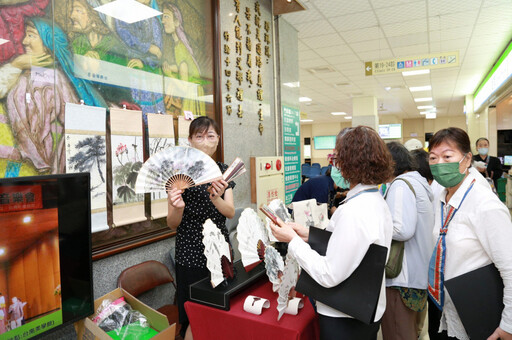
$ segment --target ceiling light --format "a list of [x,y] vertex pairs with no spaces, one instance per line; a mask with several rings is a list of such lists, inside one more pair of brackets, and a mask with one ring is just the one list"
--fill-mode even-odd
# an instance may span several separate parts
[[230,15],[230,17],[234,15],[233,11],[232,13],[231,11],[228,15],[229,17]]
[[313,122],[313,120],[311,119],[301,119],[300,122]]
[[404,76],[412,76],[416,75],[429,74],[430,72],[430,70],[429,69],[425,69],[423,70],[408,71],[402,72],[403,77]]
[[420,110],[425,109],[431,109],[435,107],[432,105],[424,105],[422,106],[418,106],[416,107]]
[[0,38],[0,45],[4,44],[5,43],[9,42],[9,40],[4,39]]
[[392,87],[389,86],[385,87],[386,92],[387,91],[390,91],[392,89],[390,88]]
[[137,1],[133,0],[117,0],[95,8],[94,9],[99,12],[117,19],[130,24],[140,21],[149,19],[156,16],[162,15],[162,12],[156,10]]
[[350,120],[353,118],[351,116],[347,116],[343,118],[346,118],[344,119]]
[[283,83],[283,85],[291,88],[295,88],[300,87],[300,82],[286,82],[288,83]]
[[0,256],[4,255],[5,253],[5,248],[0,248]]
[[348,113],[344,112],[331,112],[331,115],[337,116],[338,115],[345,115]]
[[311,98],[307,97],[299,97],[299,102],[311,102],[312,100]]
[[423,102],[432,101],[432,97],[426,97],[424,98],[415,98],[414,101],[417,102]]
[[25,216],[23,219],[23,223],[30,223],[32,219],[31,216]]
[[288,3],[291,3],[293,1],[291,0],[287,0]]
[[409,87],[409,89],[412,93],[413,92],[428,91],[431,90],[431,85],[426,85],[428,86]]
[[436,113],[434,112],[430,112],[426,114],[425,118],[428,119],[435,119],[436,117]]

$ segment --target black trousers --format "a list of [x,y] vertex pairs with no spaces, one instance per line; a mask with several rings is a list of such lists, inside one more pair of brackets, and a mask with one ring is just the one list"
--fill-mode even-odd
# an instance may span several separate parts
[[368,325],[358,320],[350,318],[337,318],[320,315],[319,316],[320,340],[376,340],[380,324],[380,321]]
[[176,268],[177,302],[179,314],[179,321],[181,325],[181,336],[184,337],[187,329],[189,325],[189,321],[184,306],[185,302],[190,300],[189,286],[194,283],[210,275],[209,269],[205,268],[188,268],[176,263]]
[[442,313],[428,298],[428,332],[430,340],[457,340],[457,338],[448,336],[446,330],[440,333],[438,332]]

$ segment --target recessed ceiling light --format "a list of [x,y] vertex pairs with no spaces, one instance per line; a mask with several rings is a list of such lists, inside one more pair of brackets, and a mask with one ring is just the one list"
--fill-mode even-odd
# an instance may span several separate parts
[[386,86],[385,89],[386,91],[390,91],[391,89],[391,87],[390,86]]
[[422,106],[418,106],[416,107],[420,110],[427,109],[431,109],[435,107],[432,105],[424,105]]
[[311,119],[301,119],[300,122],[313,122],[313,120]]
[[149,19],[156,16],[162,15],[162,12],[156,10],[137,1],[133,0],[117,0],[95,8],[94,9],[99,12],[117,19],[130,24],[140,21]]
[[428,86],[409,87],[409,89],[412,93],[413,92],[428,91],[431,90],[431,85],[426,85]]
[[288,83],[283,83],[283,85],[291,88],[295,88],[300,87],[300,82],[286,82]]
[[30,223],[32,221],[32,217],[30,216],[25,216],[23,219],[23,223]]
[[425,69],[423,70],[408,71],[402,72],[403,77],[404,76],[412,76],[416,75],[429,74],[430,72],[430,70],[429,69]]
[[424,98],[415,98],[414,101],[417,102],[423,102],[432,101],[432,97],[426,97]]
[[5,248],[0,248],[0,256],[4,255],[5,253]]
[[428,119],[435,119],[436,117],[436,113],[434,112],[430,112],[426,114],[425,118]]
[[311,102],[312,100],[311,98],[307,97],[299,97],[299,102]]
[[5,43],[9,42],[9,40],[4,39],[0,38],[0,45],[4,44]]
[[351,116],[347,116],[343,118],[346,118],[344,119],[350,120],[353,118]]
[[345,115],[348,113],[344,112],[331,112],[331,115],[337,116],[338,115]]

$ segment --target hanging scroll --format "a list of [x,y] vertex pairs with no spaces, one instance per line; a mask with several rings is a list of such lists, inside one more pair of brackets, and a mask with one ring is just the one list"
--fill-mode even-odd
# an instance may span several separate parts
[[142,112],[138,111],[110,108],[111,135],[112,194],[113,210],[113,226],[119,226],[138,222],[146,220],[144,208],[144,194],[135,194],[135,184],[139,169],[141,168],[143,161],[143,142],[142,135],[143,131],[142,120]]
[[[173,117],[172,115],[148,114],[148,124],[149,146],[149,155],[150,157],[157,152],[175,145],[174,136]],[[151,193],[151,218],[154,219],[161,218],[167,216],[168,209],[167,200],[167,195],[165,191]]]
[[188,119],[185,117],[182,116],[178,117],[178,145],[181,146],[190,146],[190,144],[188,140],[189,134],[189,129],[192,119]]
[[91,180],[90,190],[91,196],[91,229],[93,233],[103,231],[108,229],[107,217],[106,160],[106,108],[66,103],[65,112],[65,127],[66,165],[67,173],[84,172],[89,172]]

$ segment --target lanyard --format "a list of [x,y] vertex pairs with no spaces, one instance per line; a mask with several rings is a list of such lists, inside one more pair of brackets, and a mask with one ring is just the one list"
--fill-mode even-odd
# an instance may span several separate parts
[[444,202],[441,202],[441,218],[442,226],[440,232],[442,234],[446,234],[447,232],[448,226],[451,221],[463,202],[466,197],[471,190],[476,180],[474,178],[469,187],[466,191],[459,205],[458,209],[456,209],[452,206],[451,205],[445,220],[444,215]]
[[363,190],[359,192],[353,196],[349,198],[347,198],[340,204],[344,204],[350,200],[364,193],[377,192],[378,192],[378,189],[376,188],[371,188],[369,189]]

